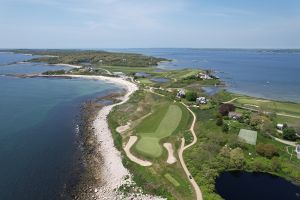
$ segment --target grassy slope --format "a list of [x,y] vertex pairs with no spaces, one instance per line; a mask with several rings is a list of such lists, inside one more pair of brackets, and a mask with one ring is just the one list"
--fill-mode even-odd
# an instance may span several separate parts
[[180,107],[176,105],[164,105],[159,107],[154,113],[145,119],[136,127],[137,135],[141,137],[136,144],[135,147],[137,151],[148,156],[154,157],[156,158],[162,155],[163,150],[161,145],[159,144],[160,140],[169,136],[174,132],[180,123],[182,115],[182,112]]
[[[167,155],[166,149],[164,150],[162,156],[154,160],[152,160],[154,164],[150,167],[142,167],[136,164],[124,157],[124,163],[134,176],[134,180],[147,192],[152,194],[161,195],[170,199],[179,199],[190,200],[194,199],[193,191],[179,162],[171,165],[166,163]],[[167,98],[147,92],[141,90],[136,93],[133,96],[127,103],[117,107],[109,116],[109,123],[115,139],[115,143],[118,149],[122,151],[122,140],[126,142],[127,137],[133,133],[123,134],[122,136],[115,131],[116,127],[123,125],[130,121],[132,122],[132,126],[135,127],[140,123],[140,119],[160,104],[168,104],[174,103]],[[176,153],[179,146],[178,138],[183,136],[183,133],[189,128],[192,118],[188,110],[186,110],[181,104],[177,104],[182,110],[182,118],[178,126],[172,135],[161,141],[163,142],[167,141],[172,143],[175,148],[174,150]],[[164,176],[168,174],[180,184],[180,186],[175,186],[169,179]],[[133,147],[131,152],[138,156],[139,154]]]
[[268,110],[269,110],[285,114],[295,115],[300,116],[300,104],[293,103],[289,102],[283,102],[267,100],[253,98],[251,97],[241,97],[234,101],[234,103],[242,104],[243,105],[248,104],[248,106],[250,105],[254,105],[258,106],[263,109]]

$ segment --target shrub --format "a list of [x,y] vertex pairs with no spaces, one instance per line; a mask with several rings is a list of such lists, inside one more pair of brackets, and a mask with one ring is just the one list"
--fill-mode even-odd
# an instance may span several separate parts
[[297,138],[295,129],[294,129],[290,127],[283,129],[283,138],[288,140],[295,141]]
[[222,127],[222,131],[226,133],[229,131],[229,127],[228,124],[224,123]]
[[272,144],[258,144],[256,147],[256,152],[261,155],[268,158],[272,158],[274,156],[278,156],[279,154],[278,155],[278,150],[276,146]]
[[230,159],[234,167],[241,168],[244,166],[245,162],[244,153],[243,155],[243,150],[240,148],[238,147],[234,149],[230,152]]
[[223,116],[227,116],[229,112],[233,111],[235,110],[235,106],[232,104],[222,104],[219,109],[219,113]]
[[220,118],[217,118],[216,125],[218,126],[222,126],[223,124],[223,120],[220,116]]
[[187,92],[186,95],[186,99],[189,101],[196,101],[197,97],[197,93],[195,92]]

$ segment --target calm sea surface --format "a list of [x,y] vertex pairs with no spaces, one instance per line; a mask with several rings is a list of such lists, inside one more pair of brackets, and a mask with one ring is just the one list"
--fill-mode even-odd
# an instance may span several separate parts
[[221,77],[226,82],[228,90],[238,93],[272,99],[300,102],[300,51],[296,52],[283,50],[267,50],[269,51],[257,50],[203,49],[108,49],[112,51],[123,51],[141,53],[149,55],[172,59],[172,62],[162,64],[158,67],[169,69],[196,68],[207,69],[211,69],[216,71],[217,76]]
[[[71,171],[75,159],[74,155],[77,149],[76,139],[76,132],[79,116],[80,107],[83,102],[120,90],[117,86],[98,81],[78,79],[21,78],[9,77],[0,75],[0,187],[0,200],[15,200],[20,199],[24,200],[43,199],[47,200],[58,199],[64,190],[65,184],[69,182],[72,178]],[[28,73],[45,71],[51,69],[59,69],[63,67],[56,67],[39,64],[19,64],[4,66],[2,65],[12,62],[26,60],[31,56],[11,54],[0,54],[0,74],[15,73]]]

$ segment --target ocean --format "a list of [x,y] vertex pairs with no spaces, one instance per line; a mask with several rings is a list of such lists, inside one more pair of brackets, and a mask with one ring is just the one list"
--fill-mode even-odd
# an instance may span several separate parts
[[197,68],[202,69],[209,69],[214,70],[216,75],[220,77],[226,84],[227,91],[258,97],[286,101],[300,102],[300,50],[264,50],[228,49],[177,49],[173,48],[159,49],[149,49],[107,49],[113,51],[141,53],[148,55],[170,59],[173,61],[171,62],[163,63],[159,65],[160,68],[169,69]]
[[[47,78],[19,78],[0,75],[0,164],[0,199],[11,200],[21,199],[26,200],[40,199],[47,200],[59,199],[65,192],[68,183],[74,179],[72,172],[78,151],[78,128],[80,109],[81,105],[86,101],[94,99],[108,94],[112,92],[117,92],[121,89],[114,85],[99,81],[79,79]],[[14,54],[2,54],[0,56],[0,74],[31,73],[45,71],[51,69],[55,70],[65,68],[63,67],[57,67],[40,64],[16,64],[5,66],[8,63],[26,60],[31,58],[30,56]]]

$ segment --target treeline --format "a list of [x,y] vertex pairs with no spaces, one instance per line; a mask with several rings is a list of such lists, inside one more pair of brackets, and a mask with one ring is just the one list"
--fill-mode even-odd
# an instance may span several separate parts
[[15,53],[20,53],[37,55],[41,55],[42,57],[32,59],[31,62],[46,62],[50,64],[56,64],[60,63],[77,65],[86,64],[96,64],[110,66],[118,66],[139,67],[147,67],[159,65],[157,64],[162,61],[166,61],[166,59],[153,57],[151,56],[146,56],[141,54],[131,53],[120,53],[110,52],[95,50],[39,50],[29,50],[19,49],[17,50],[11,50]]

